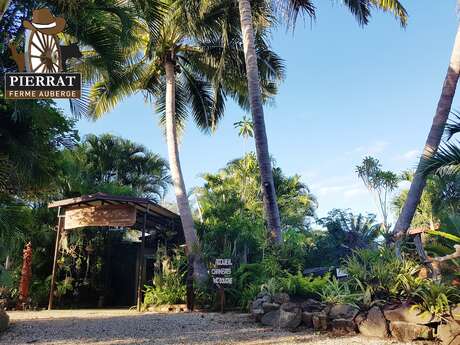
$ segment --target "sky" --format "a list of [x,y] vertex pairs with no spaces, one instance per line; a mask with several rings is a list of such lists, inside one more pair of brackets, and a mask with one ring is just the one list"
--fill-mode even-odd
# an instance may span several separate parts
[[[319,201],[318,216],[325,216],[332,208],[349,208],[356,212],[378,212],[373,198],[355,174],[355,168],[367,154],[380,160],[384,169],[398,172],[415,167],[429,130],[446,72],[458,22],[456,0],[402,0],[409,13],[409,27],[402,29],[392,15],[375,12],[369,25],[364,28],[360,27],[349,12],[337,1],[317,1],[317,21],[299,22],[295,32],[278,29],[272,36],[272,47],[286,62],[286,76],[272,105],[265,108],[265,117],[270,153],[286,174],[299,174]],[[190,122],[182,139],[180,151],[185,182],[188,189],[203,184],[200,174],[207,172],[216,172],[230,160],[243,156],[246,151],[254,150],[253,141],[240,138],[232,123],[242,119],[246,113],[231,101],[227,106],[225,117],[214,135],[204,135]],[[166,143],[158,124],[158,117],[139,94],[124,101],[113,111],[97,121],[80,120],[77,125],[81,135],[92,133],[113,133],[143,144],[167,159]],[[172,188],[166,200],[174,200]],[[453,108],[460,108],[457,97]],[[66,103],[60,103],[64,108],[68,108]]]

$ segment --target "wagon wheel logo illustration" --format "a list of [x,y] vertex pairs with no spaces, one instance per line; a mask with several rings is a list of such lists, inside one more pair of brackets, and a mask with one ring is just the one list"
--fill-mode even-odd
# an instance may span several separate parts
[[61,51],[57,34],[63,31],[66,23],[65,19],[60,17],[54,17],[48,9],[44,8],[33,11],[32,23],[26,20],[23,23],[24,27],[28,30],[26,34],[25,50],[24,57],[25,67],[28,72],[41,73],[59,73],[63,70],[61,55]]

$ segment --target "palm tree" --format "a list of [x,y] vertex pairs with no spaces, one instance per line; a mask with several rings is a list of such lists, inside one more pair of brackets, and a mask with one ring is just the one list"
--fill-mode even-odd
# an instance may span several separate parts
[[[149,3],[139,2],[137,8],[140,18],[139,36],[137,50],[133,51],[131,59],[133,63],[120,70],[118,75],[112,76],[103,72],[99,74],[100,81],[94,84],[91,94],[92,101],[91,108],[96,117],[106,112],[122,99],[136,92],[143,92],[148,99],[156,101],[156,110],[161,116],[161,124],[164,125],[172,180],[188,249],[197,259],[201,257],[200,243],[196,232],[183,177],[179,154],[179,137],[184,128],[186,118],[191,114],[196,125],[206,133],[214,131],[220,119],[223,115],[226,97],[230,96],[243,106],[247,106],[247,91],[245,87],[244,60],[236,6],[224,1],[203,8],[199,1],[181,0],[164,0],[165,11],[159,31],[150,29]],[[276,89],[276,81],[283,77],[283,67],[280,59],[267,48],[263,30],[258,35],[258,58],[261,65],[262,89],[265,97],[269,97]],[[201,259],[195,261],[194,275],[196,279],[201,280],[208,275]]]
[[[426,178],[423,172],[425,161],[429,160],[434,156],[438,150],[451,108],[459,77],[460,69],[460,25],[457,31],[449,65],[432,125],[429,132],[422,155],[419,162],[414,178],[411,183],[407,198],[393,230],[394,237],[398,240],[406,233],[412,221],[426,183]],[[420,242],[418,235],[416,241]]]
[[[250,0],[238,0],[245,56],[247,79],[251,111],[253,122],[257,157],[259,164],[266,216],[267,224],[272,236],[276,243],[281,243],[282,239],[281,234],[279,209],[277,203],[265,126],[258,67],[255,43],[255,32]],[[357,19],[360,25],[367,25],[371,14],[371,9],[375,8],[393,13],[400,21],[401,25],[405,25],[407,21],[407,12],[398,0],[360,0],[358,1],[344,1],[344,5],[348,8]],[[298,14],[301,11],[311,17],[315,17],[315,8],[311,0],[277,0],[273,2],[273,7],[287,19],[287,23],[294,25]],[[256,6],[260,6],[260,1],[254,1]]]
[[253,125],[252,121],[250,120],[245,116],[244,115],[242,120],[234,123],[234,128],[238,129],[238,135],[244,138],[244,139],[248,139],[250,136],[251,138],[254,136],[254,132]]

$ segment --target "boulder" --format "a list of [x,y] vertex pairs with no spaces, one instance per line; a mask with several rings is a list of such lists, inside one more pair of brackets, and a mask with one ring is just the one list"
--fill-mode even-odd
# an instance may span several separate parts
[[437,338],[441,341],[443,345],[460,345],[460,324],[454,320],[450,320],[446,323],[440,324],[437,329]]
[[286,293],[278,293],[273,296],[273,302],[281,305],[290,301],[290,298],[288,294]]
[[347,304],[336,304],[338,305],[333,305],[330,310],[328,315],[330,319],[343,319],[352,320],[355,318],[359,311],[359,309],[355,306]]
[[275,327],[279,327],[280,319],[280,310],[275,310],[277,311],[271,311],[265,314],[261,317],[261,323],[268,326]]
[[360,314],[354,319],[357,325],[360,333],[365,336],[372,337],[384,338],[388,337],[388,327],[387,322],[382,312],[379,307],[375,306],[369,310],[366,317]]
[[0,309],[0,333],[6,330],[9,324],[9,317],[7,313],[4,310]]
[[386,319],[391,322],[397,321],[401,321],[410,323],[421,324],[427,324],[433,322],[439,321],[434,318],[431,314],[425,312],[425,313],[416,308],[412,306],[401,306],[394,309],[384,309],[384,315]]
[[313,313],[312,317],[313,329],[317,331],[323,331],[327,330],[328,324],[327,314],[320,312],[317,313]]
[[303,311],[305,312],[302,312],[302,321],[305,326],[309,328],[313,328],[313,313],[307,311]]
[[302,311],[299,305],[295,303],[285,303],[281,305],[280,310],[279,327],[281,328],[288,329],[292,330],[299,326],[302,320]]
[[321,311],[325,308],[325,304],[313,299],[307,299],[307,300],[301,303],[301,305],[302,311],[307,312],[317,312]]
[[351,319],[333,319],[330,323],[329,325],[333,335],[340,336],[351,334],[355,334],[356,332],[356,326],[353,320]]
[[259,321],[260,321],[264,313],[263,307],[262,307],[265,302],[261,299],[256,299],[251,303],[250,310],[251,315],[254,320]]
[[264,292],[260,292],[257,296],[256,299],[261,300],[265,303],[269,303],[272,302],[272,298],[270,294],[268,292],[262,291]]
[[262,304],[262,308],[264,312],[265,313],[269,313],[267,312],[278,310],[280,307],[280,305],[276,303],[264,303]]
[[432,339],[433,335],[432,328],[428,327],[429,326],[419,324],[401,321],[394,321],[390,323],[390,329],[391,333],[394,337],[400,341],[405,342],[409,342],[414,340],[427,339]]

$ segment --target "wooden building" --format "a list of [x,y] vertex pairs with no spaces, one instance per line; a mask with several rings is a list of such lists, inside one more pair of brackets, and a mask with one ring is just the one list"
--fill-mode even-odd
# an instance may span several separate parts
[[60,255],[61,237],[66,233],[86,227],[102,227],[115,230],[126,229],[134,229],[139,230],[138,240],[127,244],[118,243],[116,248],[111,248],[111,272],[109,278],[113,288],[125,292],[119,301],[119,306],[136,304],[139,311],[142,300],[142,291],[146,278],[153,273],[148,271],[153,266],[146,264],[148,260],[152,259],[159,244],[169,247],[179,246],[184,243],[184,239],[180,217],[173,212],[153,202],[149,199],[124,196],[116,196],[103,193],[98,193],[49,203],[48,208],[58,208],[58,221],[48,310],[53,308],[53,301],[56,285],[57,263]]

